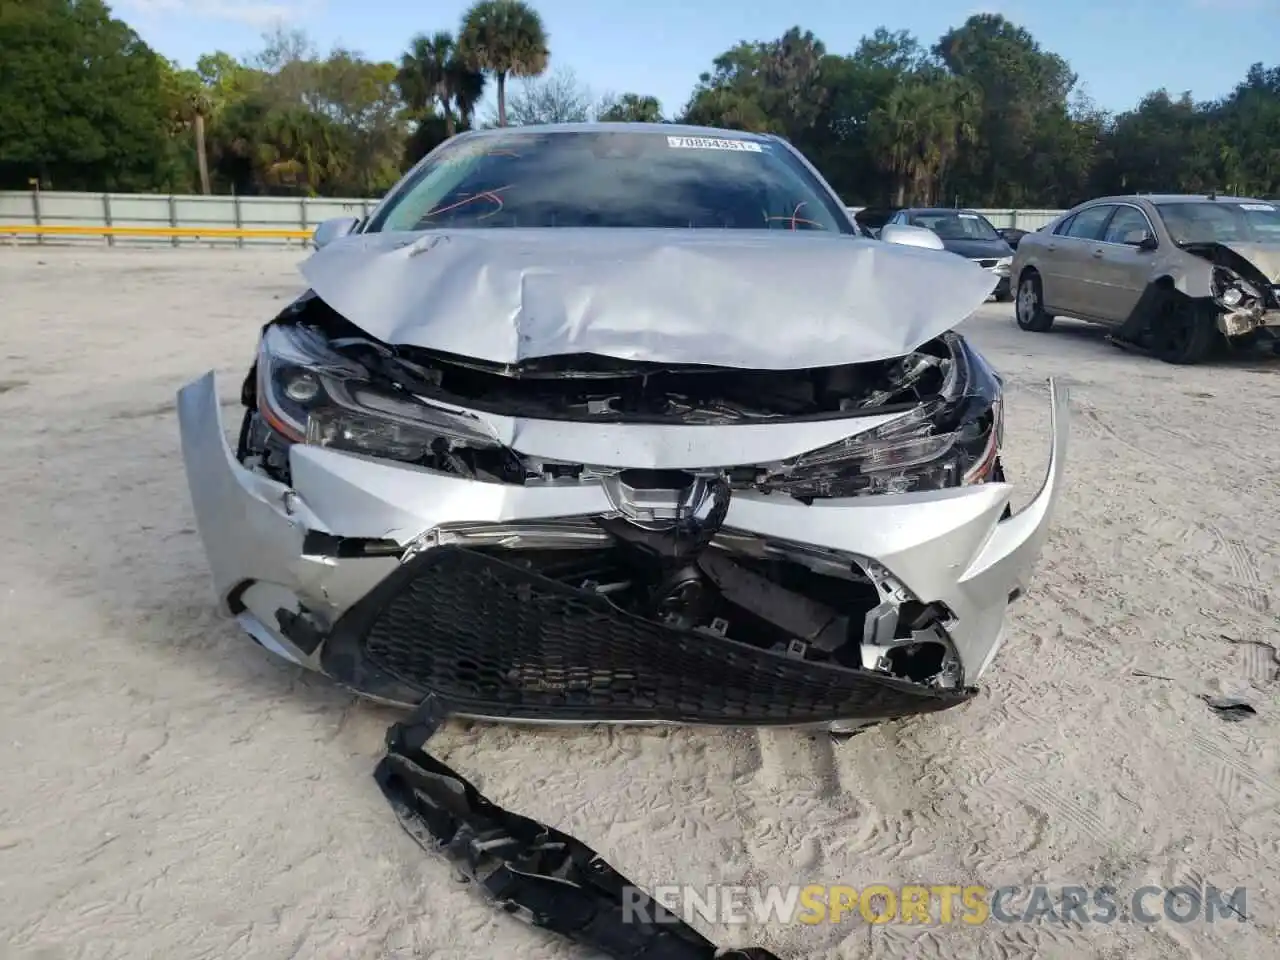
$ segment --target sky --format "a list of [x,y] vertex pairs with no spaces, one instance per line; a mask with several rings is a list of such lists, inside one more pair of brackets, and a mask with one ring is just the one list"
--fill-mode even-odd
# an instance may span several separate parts
[[[552,69],[567,67],[596,97],[630,91],[657,96],[668,116],[683,108],[700,73],[710,69],[713,58],[739,41],[773,39],[795,24],[812,31],[832,53],[852,53],[861,37],[880,26],[911,31],[927,45],[974,13],[999,13],[1029,30],[1043,48],[1065,57],[1079,76],[1079,85],[1102,107],[1116,112],[1133,107],[1145,93],[1162,87],[1177,95],[1188,89],[1198,101],[1228,94],[1253,62],[1280,65],[1280,0],[988,0],[908,0],[896,3],[860,3],[853,0],[652,0],[642,3],[617,0],[532,0],[548,31]],[[117,16],[123,18],[160,54],[191,67],[200,54],[220,49],[240,57],[262,48],[261,35],[278,24],[304,29],[322,52],[338,44],[375,60],[398,60],[414,33],[457,28],[467,0],[108,0]]]

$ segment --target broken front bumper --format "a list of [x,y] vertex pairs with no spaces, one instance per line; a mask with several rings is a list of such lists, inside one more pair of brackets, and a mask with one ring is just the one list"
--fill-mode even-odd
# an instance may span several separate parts
[[[289,660],[324,672],[367,696],[409,705],[434,692],[457,714],[508,719],[801,724],[880,719],[946,708],[967,698],[1000,647],[1007,603],[1022,589],[1043,545],[1062,480],[1067,438],[1065,389],[1051,386],[1050,460],[1041,490],[1022,511],[1001,520],[1013,489],[1005,482],[926,492],[803,503],[779,496],[736,493],[714,546],[736,549],[783,547],[797,553],[850,557],[895,596],[944,605],[952,616],[945,629],[959,662],[962,683],[951,689],[926,686],[879,672],[817,663],[703,633],[673,629],[615,610],[606,598],[567,587],[518,565],[519,550],[505,555],[500,548],[537,546],[541,535],[599,537],[592,518],[615,511],[601,483],[530,487],[486,483],[306,445],[290,449],[292,488],[241,466],[228,445],[212,372],[179,391],[183,454],[195,512],[221,604],[257,642]],[[344,542],[366,545],[358,554],[342,549]]]
[[1255,333],[1280,336],[1280,309],[1257,310],[1243,309],[1237,310],[1225,309],[1218,315],[1216,323],[1218,330],[1225,336],[1229,338],[1246,336]]

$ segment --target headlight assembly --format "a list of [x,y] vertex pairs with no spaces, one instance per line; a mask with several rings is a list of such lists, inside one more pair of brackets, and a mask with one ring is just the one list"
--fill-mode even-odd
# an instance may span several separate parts
[[422,402],[408,394],[372,384],[364,367],[331,350],[324,336],[304,326],[277,324],[264,331],[258,355],[258,413],[272,429],[289,440],[403,461],[418,461],[430,454],[446,456],[455,445],[464,445],[469,449],[497,449],[503,445],[472,414]]
[[[378,376],[372,357],[358,361],[339,351],[320,331],[300,324],[277,323],[265,329],[259,348],[256,378],[257,420],[276,440],[251,446],[267,453],[268,466],[283,477],[288,475],[288,446],[301,443],[414,464],[478,479],[522,484],[547,472],[526,462],[503,444],[490,425],[473,412],[419,396]],[[807,500],[946,488],[992,479],[1002,437],[1002,388],[996,373],[957,335],[946,336],[949,355],[918,353],[902,358],[885,388],[870,393],[865,408],[869,413],[912,394],[922,399],[896,418],[872,430],[781,463],[738,467],[730,483]],[[935,370],[942,378],[931,395],[916,392]],[[578,463],[575,475],[593,467]]]
[[983,482],[992,477],[1003,433],[1003,401],[1000,380],[982,359],[958,337],[953,340],[953,364],[940,395],[877,428],[777,465],[759,486],[801,498],[843,497],[933,489]]
[[1247,301],[1262,301],[1262,292],[1231,270],[1221,266],[1215,266],[1213,273],[1212,287],[1214,296],[1222,305],[1232,309],[1245,305]]

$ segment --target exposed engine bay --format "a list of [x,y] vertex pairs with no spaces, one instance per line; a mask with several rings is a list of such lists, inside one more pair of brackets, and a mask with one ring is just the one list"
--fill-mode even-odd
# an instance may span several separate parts
[[1148,285],[1126,322],[1116,331],[1115,338],[1120,343],[1133,343],[1143,347],[1157,346],[1173,327],[1202,325],[1207,332],[1215,331],[1230,344],[1247,344],[1269,339],[1280,349],[1280,283],[1270,278],[1264,269],[1227,244],[1215,242],[1187,242],[1179,245],[1179,249],[1210,265],[1178,280],[1168,274]]
[[[384,456],[483,481],[523,484],[594,481],[614,471],[598,465],[521,456],[485,432],[477,414],[582,422],[723,425],[762,422],[849,420],[855,431],[860,415],[904,414],[870,436],[856,436],[832,449],[814,451],[788,463],[744,464],[697,474],[703,480],[722,476],[734,489],[754,489],[808,498],[947,487],[985,478],[993,468],[1000,436],[1000,386],[997,374],[955,334],[943,334],[903,358],[798,371],[756,371],[697,366],[630,364],[596,355],[552,358],[510,368],[383,344],[361,334],[312,295],[303,298],[264,330],[264,348],[245,381],[242,398],[247,410],[240,443],[241,460],[253,455],[268,474],[288,483],[288,445],[300,441]],[[395,438],[363,411],[401,419]],[[908,454],[906,460],[885,458],[868,468],[885,445]],[[332,378],[316,370],[316,355],[332,359]],[[271,351],[275,334],[293,341]],[[929,466],[914,470],[922,456]]]
[[[1266,312],[1280,309],[1280,283],[1275,283],[1262,269],[1224,243],[1186,243],[1182,249],[1212,263],[1214,267],[1211,284],[1212,300],[1221,313],[1216,324],[1221,333],[1228,338],[1245,336],[1266,328]],[[1272,331],[1280,339],[1280,331],[1273,327]]]
[[[409,546],[403,556],[448,542],[495,552],[551,580],[608,601],[614,609],[678,630],[694,631],[806,660],[883,673],[944,690],[963,684],[962,670],[945,628],[953,616],[943,605],[918,599],[868,559],[738,533],[723,527],[730,500],[739,490],[788,497],[807,504],[826,498],[938,489],[1003,479],[998,459],[1002,411],[999,379],[957,334],[946,333],[900,359],[798,371],[758,371],[629,363],[597,356],[553,358],[511,369],[381,343],[361,334],[313,297],[305,297],[264,330],[261,353],[242,390],[246,408],[237,455],[243,464],[289,484],[289,447],[300,442],[392,459],[481,482],[524,485],[592,484],[603,487],[615,509],[584,522],[546,522],[531,530],[484,524],[460,531],[434,531],[429,542]],[[854,433],[845,441],[780,462],[684,470],[623,469],[542,459],[517,453],[485,429],[484,414],[593,422],[675,423],[731,427],[742,423],[840,419]],[[312,540],[311,555],[392,551],[394,543]],[[880,417],[879,426],[857,432],[868,415]]]

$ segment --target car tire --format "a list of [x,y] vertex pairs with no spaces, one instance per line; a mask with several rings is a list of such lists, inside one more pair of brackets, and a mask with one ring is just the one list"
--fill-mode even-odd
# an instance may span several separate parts
[[1170,300],[1161,315],[1155,333],[1155,354],[1167,363],[1187,366],[1198,364],[1211,353],[1217,342],[1217,328],[1213,324],[1213,316],[1198,303],[1181,300]]
[[1047,332],[1052,326],[1054,318],[1045,312],[1042,285],[1039,275],[1033,271],[1027,271],[1020,277],[1015,302],[1015,319],[1019,328],[1031,332]]
[[1212,314],[1197,303],[1180,299],[1170,299],[1158,318],[1154,336],[1154,352],[1158,358],[1168,363],[1179,365],[1193,365],[1201,362],[1211,353],[1218,340],[1218,334]]

